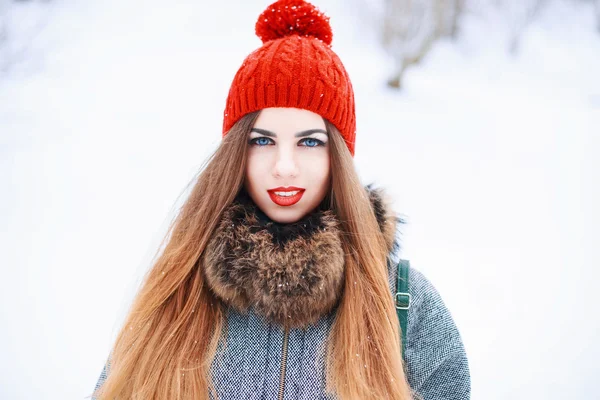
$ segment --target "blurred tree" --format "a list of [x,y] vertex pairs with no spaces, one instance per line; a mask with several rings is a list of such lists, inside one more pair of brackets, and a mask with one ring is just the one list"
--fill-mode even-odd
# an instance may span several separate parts
[[22,68],[26,63],[31,61],[32,53],[28,52],[31,44],[42,31],[49,18],[48,12],[53,0],[0,0],[0,73],[6,72],[20,63]]
[[521,40],[524,33],[529,24],[533,21],[548,2],[548,0],[496,0],[497,5],[506,16],[509,29],[509,41],[508,48],[511,54],[516,54],[519,49]]
[[7,54],[7,50],[6,50],[8,38],[7,16],[8,0],[0,0],[0,71],[4,70],[4,65],[6,62]]
[[394,60],[394,71],[388,82],[389,87],[398,88],[402,87],[402,78],[405,70],[410,65],[419,63],[428,52],[435,40],[443,36],[456,37],[458,29],[458,18],[464,4],[464,0],[385,0],[383,18],[383,30],[382,41],[384,47]]
[[596,20],[596,22],[598,33],[600,33],[600,0],[594,0],[594,5]]
[[591,4],[592,12],[594,15],[594,19],[596,24],[596,28],[599,34],[600,32],[600,0],[573,0],[583,3],[589,3]]
[[436,0],[439,4],[438,6],[441,12],[438,13],[439,19],[437,26],[440,27],[440,36],[448,36],[455,40],[457,36],[459,27],[458,22],[460,16],[464,10],[465,4],[465,0]]

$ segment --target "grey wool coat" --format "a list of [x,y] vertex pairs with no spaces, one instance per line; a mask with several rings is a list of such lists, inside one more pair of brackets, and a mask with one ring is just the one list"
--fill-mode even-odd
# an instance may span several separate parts
[[[404,355],[407,377],[416,399],[433,400],[470,400],[470,375],[467,357],[458,329],[438,292],[422,273],[411,267],[409,281],[409,292],[412,298],[408,315],[406,351]],[[228,316],[227,349],[221,348],[213,365],[213,380],[219,394],[219,400],[262,400],[278,398],[282,360],[283,328],[266,323],[254,313],[243,314],[230,310]],[[324,353],[318,349],[325,341],[333,320],[330,314],[308,329],[292,329],[289,333],[284,394],[284,400],[300,399],[304,400],[328,399],[324,392],[325,378],[325,362]],[[390,274],[390,286],[395,294],[396,271],[395,265],[391,263]],[[98,389],[106,378],[109,368],[108,363],[104,368],[96,385]]]
[[[219,400],[269,400],[273,399],[296,400],[315,400],[336,399],[325,393],[325,367],[327,338],[335,316],[335,308],[302,326],[284,328],[276,319],[278,298],[265,305],[255,302],[240,313],[240,305],[227,307],[227,322],[223,334],[225,341],[220,344],[211,368],[212,378]],[[459,331],[449,311],[437,290],[419,270],[411,267],[409,277],[409,290],[411,302],[408,314],[404,361],[406,375],[415,399],[432,400],[466,400],[470,398],[470,375],[467,357]],[[289,225],[284,232],[276,229],[263,217],[248,213],[247,206],[243,206],[243,221],[238,221],[239,207],[224,220],[223,227],[228,230],[214,241],[220,244],[234,238],[236,246],[225,246],[239,249],[247,245],[254,249],[258,242],[242,243],[235,233],[250,226],[257,227],[252,234],[266,230],[280,241],[283,233],[289,235]],[[390,244],[388,271],[390,297],[396,294],[397,264],[399,260],[398,234],[395,228],[384,226],[388,214],[382,208],[381,198],[371,193],[379,224]],[[314,236],[334,229],[329,216],[318,216],[301,222],[303,235],[310,234],[312,226]],[[208,279],[234,279],[236,272],[231,265],[216,264],[214,276]],[[110,371],[110,359],[106,364],[96,385],[96,389],[102,385]],[[285,289],[292,277],[286,277],[286,283],[277,284],[268,291],[275,292],[283,285]],[[300,265],[305,276],[310,259],[302,259]],[[293,283],[294,288],[307,284],[303,281]],[[245,270],[253,271],[264,267],[249,268],[245,263]],[[335,253],[335,243],[326,251]],[[239,260],[241,255],[222,258]],[[218,256],[208,262],[219,262]],[[265,297],[265,293],[257,293],[259,297]],[[271,279],[260,287],[271,284]],[[265,249],[270,255],[274,249]],[[292,259],[288,268],[294,268]],[[245,298],[253,295],[245,292]],[[306,317],[298,313],[298,319]],[[284,313],[294,312],[287,308]],[[252,279],[261,279],[253,274]],[[236,282],[226,281],[231,286]],[[319,282],[325,281],[327,277],[323,277]]]

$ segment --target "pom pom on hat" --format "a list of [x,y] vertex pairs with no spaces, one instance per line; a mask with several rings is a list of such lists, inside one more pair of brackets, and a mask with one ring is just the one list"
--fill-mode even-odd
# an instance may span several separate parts
[[262,46],[248,55],[235,75],[227,98],[223,122],[223,135],[225,135],[242,116],[252,112],[271,107],[289,107],[303,109],[317,113],[330,122],[339,130],[351,154],[354,155],[356,128],[354,93],[350,79],[340,59],[331,47],[332,33],[329,18],[316,7],[304,0],[279,0],[269,6],[260,15],[255,26],[255,32],[262,41]]
[[307,37],[312,36],[322,41],[329,47],[332,41],[332,32],[328,17],[313,5],[303,0],[279,0],[269,6],[258,18],[255,28],[256,35],[261,39],[263,43],[285,37],[294,35]]

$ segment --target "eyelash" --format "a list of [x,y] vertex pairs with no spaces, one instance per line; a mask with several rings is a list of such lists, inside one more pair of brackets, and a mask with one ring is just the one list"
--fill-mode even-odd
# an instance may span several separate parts
[[[262,137],[257,137],[250,140],[249,143],[250,145],[258,147],[263,147],[274,144],[274,142],[272,139],[265,136],[260,136]],[[304,147],[309,147],[307,148],[325,146],[325,142],[315,138],[305,138],[299,141],[299,143],[301,143],[308,140],[311,140],[316,142],[316,146],[301,146]],[[266,145],[258,145],[257,141],[262,139],[267,139],[271,142],[270,143]]]

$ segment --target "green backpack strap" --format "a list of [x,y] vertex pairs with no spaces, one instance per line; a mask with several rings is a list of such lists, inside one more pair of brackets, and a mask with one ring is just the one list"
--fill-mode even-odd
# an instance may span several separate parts
[[402,355],[405,356],[406,336],[408,313],[408,309],[410,308],[411,296],[408,289],[409,273],[410,265],[409,260],[400,260],[398,264],[397,282],[395,300],[395,304],[400,325],[402,341]]

